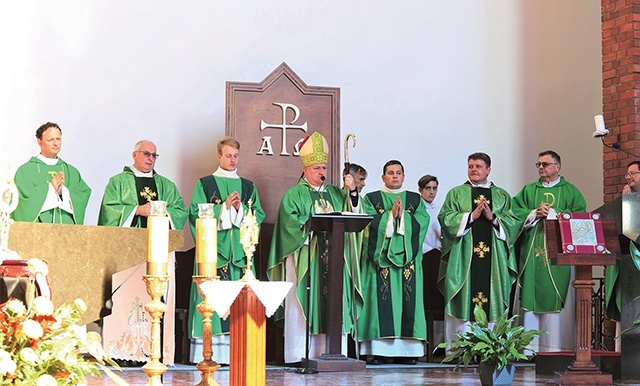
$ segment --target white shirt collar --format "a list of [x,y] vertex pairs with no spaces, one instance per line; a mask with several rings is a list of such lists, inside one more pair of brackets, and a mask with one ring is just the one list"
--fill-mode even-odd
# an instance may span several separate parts
[[216,171],[213,174],[214,176],[224,178],[229,178],[238,179],[239,177],[237,173],[237,169],[230,171],[225,170],[220,167],[218,167]]
[[473,188],[474,187],[489,188],[491,187],[491,181],[489,180],[487,180],[486,183],[482,184],[477,184],[470,181],[469,182]]
[[133,165],[130,167],[136,177],[153,177],[153,170],[150,171],[146,173],[136,169],[134,165]]
[[545,187],[552,187],[556,185],[560,182],[560,176],[558,176],[558,178],[554,181],[546,182],[542,181],[542,185]]
[[39,154],[35,157],[37,158],[46,164],[50,166],[56,165],[58,161],[58,157],[54,158],[49,158],[41,154]]
[[380,190],[387,193],[396,194],[398,194],[405,191],[406,190],[401,188],[399,189],[390,189],[385,186]]

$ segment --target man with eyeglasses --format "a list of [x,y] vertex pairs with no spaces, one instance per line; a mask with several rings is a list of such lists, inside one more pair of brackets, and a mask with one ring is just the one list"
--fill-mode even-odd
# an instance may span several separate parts
[[[165,201],[167,213],[171,229],[181,230],[187,220],[188,210],[175,184],[167,178],[156,173],[154,168],[158,157],[155,144],[147,140],[141,140],[135,144],[132,154],[133,165],[124,167],[122,172],[110,178],[104,192],[97,225],[119,227],[146,228],[151,208],[150,201]],[[103,346],[121,366],[140,366],[149,359],[139,348],[146,344],[144,331],[149,331],[143,322],[130,315],[136,315],[139,305],[132,301],[120,301],[116,298],[113,302],[111,314],[103,319]],[[120,293],[126,293],[129,300],[145,296],[145,290],[133,283],[141,283],[144,270],[143,263],[115,274],[113,288]],[[166,341],[168,333],[173,333],[173,317],[165,318],[163,336]],[[166,296],[166,304],[171,308],[174,303],[175,291],[172,287]],[[169,274],[172,284],[175,279],[174,264],[169,264]],[[175,260],[174,251],[168,254],[169,261]]]
[[48,223],[83,224],[86,208],[92,191],[85,182],[76,168],[62,160],[58,155],[62,146],[62,133],[60,127],[55,123],[49,122],[40,126],[36,131],[37,142],[40,148],[40,153],[18,168],[14,180],[19,192],[19,200],[17,208],[11,215],[15,221]]
[[[619,260],[615,265],[607,266],[605,272],[605,304],[607,317],[615,321],[620,321],[621,317],[621,298],[620,283],[618,280],[620,268]],[[622,190],[622,195],[640,192],[640,161],[635,160],[628,164],[627,171],[624,176],[626,183]],[[633,240],[629,245],[630,255],[635,262],[637,267],[640,267],[640,248]]]
[[156,147],[152,141],[142,140],[136,143],[132,156],[133,160],[133,166],[125,166],[122,172],[110,178],[104,192],[97,225],[124,227],[146,228],[147,218],[150,214],[151,206],[150,201],[158,200],[167,202],[167,213],[169,218],[171,229],[178,230],[182,229],[187,219],[188,210],[175,184],[167,178],[157,174],[154,169],[157,158]]
[[640,192],[640,161],[634,161],[629,164],[627,168],[627,172],[624,176],[627,183],[623,188],[622,194],[627,194],[631,193]]
[[[189,213],[189,225],[195,240],[196,232],[196,221],[199,215],[198,204],[209,203],[214,205],[214,216],[218,220],[217,237],[217,275],[222,280],[236,281],[242,278],[247,264],[246,256],[240,240],[240,227],[250,205],[259,225],[264,219],[265,215],[261,205],[257,189],[253,182],[238,175],[240,144],[236,139],[230,136],[225,136],[217,142],[217,158],[220,166],[212,173],[197,180],[192,195]],[[203,337],[202,316],[196,307],[202,300],[195,283],[191,283],[190,302],[188,317],[189,337],[191,339],[190,362],[197,363],[203,359]],[[230,364],[230,319],[224,320],[215,312],[211,319],[214,350],[213,358],[218,364]],[[252,265],[255,277],[255,265]],[[197,274],[195,265],[193,274]]]
[[561,168],[561,158],[555,151],[548,150],[539,153],[536,166],[540,179],[527,185],[514,197],[514,212],[524,224],[519,241],[520,247],[518,252],[520,297],[521,307],[524,311],[524,324],[526,329],[546,329],[550,334],[540,336],[528,347],[536,351],[555,351],[574,350],[574,313],[573,290],[570,286],[572,271],[572,267],[551,264],[546,253],[544,223],[544,219],[556,219],[559,212],[585,212],[587,203],[578,188],[559,175]]
[[512,200],[510,194],[489,180],[491,169],[491,159],[488,154],[479,152],[468,155],[468,182],[453,188],[448,192],[438,216],[442,229],[442,254],[438,276],[438,287],[445,297],[445,341],[451,341],[456,335],[470,330],[474,317],[474,307],[478,306],[484,309],[490,322],[494,322],[510,305],[511,290],[517,275],[517,267],[513,245],[520,229],[520,224],[512,211]]

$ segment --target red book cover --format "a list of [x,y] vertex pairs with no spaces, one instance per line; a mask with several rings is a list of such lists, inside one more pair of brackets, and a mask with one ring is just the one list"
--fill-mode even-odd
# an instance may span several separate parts
[[600,213],[566,213],[559,213],[558,218],[562,244],[562,253],[585,254],[602,254],[607,253]]

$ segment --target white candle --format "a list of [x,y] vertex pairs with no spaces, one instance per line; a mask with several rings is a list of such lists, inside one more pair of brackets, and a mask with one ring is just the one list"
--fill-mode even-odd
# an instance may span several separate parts
[[167,275],[169,240],[169,218],[165,216],[149,216],[147,220],[148,237],[147,254],[147,274],[163,276]]
[[197,274],[200,276],[217,276],[217,220],[214,218],[210,218],[200,218],[196,219],[196,252]]

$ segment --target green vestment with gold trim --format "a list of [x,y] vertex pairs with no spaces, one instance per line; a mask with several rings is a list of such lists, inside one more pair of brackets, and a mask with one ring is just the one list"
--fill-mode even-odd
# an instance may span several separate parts
[[[87,205],[91,194],[91,189],[85,182],[76,168],[59,158],[55,165],[49,165],[36,157],[32,157],[28,162],[20,166],[16,172],[14,180],[19,192],[19,200],[17,208],[10,216],[16,221],[31,222],[75,224],[83,224]],[[73,214],[59,208],[55,208],[42,211],[44,203],[49,192],[51,179],[59,172],[64,172],[64,186],[68,189]]]
[[[474,188],[468,182],[450,190],[438,216],[443,231],[442,254],[438,276],[438,287],[445,297],[445,312],[453,317],[467,321],[472,320],[474,304],[479,302],[484,305],[490,322],[494,321],[509,307],[511,290],[517,276],[517,267],[513,245],[520,229],[520,223],[511,210],[511,197],[506,191],[492,184],[490,188]],[[491,198],[489,203],[492,211],[496,217],[501,231],[504,235],[504,240],[497,237],[495,227],[481,215],[479,219],[471,223],[469,230],[459,237],[458,233],[466,214],[473,211],[480,194],[488,190]],[[487,287],[482,292],[475,289],[479,287],[473,283],[472,277],[484,277]],[[484,230],[474,230],[473,227],[483,227]],[[472,195],[475,190],[478,196]]]
[[[97,225],[121,227],[140,203],[140,197],[143,196],[143,201],[161,200],[167,202],[167,213],[176,230],[181,230],[187,220],[188,210],[175,184],[167,178],[160,175],[153,170],[153,181],[155,186],[155,191],[147,186],[139,191],[135,175],[131,169],[125,166],[122,172],[111,177],[105,189],[101,204]],[[134,221],[130,227],[144,227],[140,222]],[[148,177],[138,177],[144,181]]]
[[[274,226],[267,271],[268,278],[272,281],[285,281],[285,259],[291,258],[296,271],[296,297],[307,319],[306,283],[309,273],[311,284],[310,307],[311,311],[310,334],[326,333],[328,289],[329,251],[330,234],[326,232],[314,232],[309,244],[305,244],[309,236],[309,220],[312,213],[318,213],[348,210],[347,192],[334,185],[324,184],[325,192],[317,192],[305,179],[300,179],[298,184],[288,189],[282,198]],[[343,333],[353,333],[355,323],[353,315],[358,313],[353,307],[359,308],[362,301],[357,274],[360,268],[354,265],[358,261],[351,255],[356,251],[351,242],[359,240],[357,234],[345,233],[343,288]],[[283,314],[280,310],[276,319],[283,319]],[[308,263],[309,253],[311,252],[310,267]]]
[[[520,288],[521,307],[526,310],[539,313],[558,312],[563,308],[570,283],[571,267],[551,264],[547,256],[544,225],[544,219],[540,219],[533,227],[523,230],[518,240],[517,246],[519,274],[518,281]],[[532,211],[536,209],[539,205],[546,202],[558,213],[565,212],[586,212],[586,201],[578,189],[560,176],[560,181],[552,187],[545,187],[540,179],[524,186],[522,190],[513,198],[513,212],[523,224]]]
[[[227,197],[234,192],[239,192],[244,214],[248,213],[249,199],[251,203],[251,208],[259,225],[264,221],[265,214],[261,206],[257,189],[251,181],[241,178],[229,178],[210,175],[196,181],[189,210],[189,224],[194,240],[196,233],[196,220],[199,214],[198,204],[205,203],[214,203],[214,217],[219,220]],[[217,229],[217,274],[221,280],[227,280],[236,281],[242,278],[247,264],[246,256],[240,240],[240,227],[236,224],[232,224],[230,229]],[[197,305],[203,301],[196,287],[196,284],[192,282],[191,286],[189,311],[188,318],[190,338],[203,338],[202,316],[197,310]],[[229,319],[223,320],[215,312],[211,319],[213,335],[229,333]],[[197,264],[194,263],[194,275],[197,275]],[[255,265],[252,265],[252,269],[255,275]]]
[[[378,191],[367,194],[364,199],[364,207],[367,214],[374,218],[365,230],[361,263],[362,270],[361,277],[363,295],[365,300],[363,308],[358,320],[358,341],[365,341],[383,338],[410,338],[426,340],[426,318],[425,320],[422,262],[422,245],[429,223],[429,215],[419,194],[407,191],[396,193]],[[396,197],[400,197],[405,209],[403,213],[404,231],[398,228],[399,220],[393,220],[394,228],[392,236],[387,238],[387,226]]]

